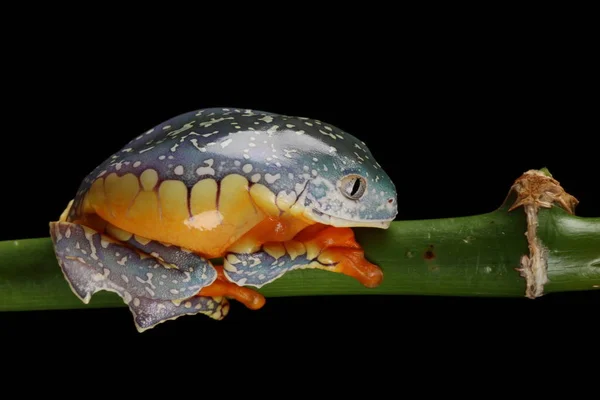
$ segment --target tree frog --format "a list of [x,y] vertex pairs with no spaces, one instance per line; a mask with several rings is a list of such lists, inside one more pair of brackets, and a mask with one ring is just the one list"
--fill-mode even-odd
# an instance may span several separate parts
[[218,320],[226,316],[231,298],[254,310],[266,303],[258,289],[295,269],[312,268],[350,276],[368,288],[378,286],[384,277],[380,267],[367,261],[352,232],[353,227],[387,228],[397,215],[397,194],[394,184],[363,142],[343,130],[319,120],[248,109],[204,108],[176,116],[137,136],[93,170],[84,180],[58,220],[50,222],[50,232],[58,262],[66,280],[76,296],[87,305],[94,293],[103,290],[117,293],[129,307],[137,330],[142,332],[161,323],[181,316],[201,313]]

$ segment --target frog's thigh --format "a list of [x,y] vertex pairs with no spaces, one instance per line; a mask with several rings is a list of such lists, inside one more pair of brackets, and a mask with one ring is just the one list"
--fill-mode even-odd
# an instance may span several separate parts
[[[186,248],[156,241],[124,231],[108,223],[106,231],[110,236],[137,249],[141,252],[168,264],[173,264],[186,275],[193,274],[202,277],[204,282],[208,282],[206,286],[215,281],[217,277],[217,271],[208,260]],[[169,281],[175,284],[180,282]]]
[[[54,245],[58,262],[71,289],[86,305],[95,293],[102,290],[117,293],[129,307],[133,315],[137,330],[143,331],[169,319],[173,319],[182,315],[202,313],[220,320],[229,309],[226,299],[195,296],[202,288],[211,284],[216,278],[214,270],[208,262],[198,257],[195,263],[182,256],[181,268],[176,268],[172,265],[129,247],[124,244],[85,226],[66,222],[51,222],[49,228]],[[177,253],[174,248],[170,253],[172,262],[177,259],[176,254],[190,254],[183,252]]]

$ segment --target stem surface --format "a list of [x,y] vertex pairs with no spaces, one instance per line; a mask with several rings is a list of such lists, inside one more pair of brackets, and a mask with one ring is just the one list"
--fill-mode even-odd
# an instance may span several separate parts
[[[363,247],[367,258],[384,269],[384,281],[379,287],[372,289],[363,287],[352,278],[339,274],[316,270],[294,270],[259,290],[268,297],[323,295],[402,294],[524,297],[525,281],[517,271],[522,256],[528,254],[528,244],[525,235],[527,228],[526,216],[522,209],[510,210],[504,205],[494,212],[467,217],[394,222],[388,230],[355,228],[357,240]],[[0,242],[0,311],[35,310],[126,306],[115,293],[100,292],[93,296],[89,305],[83,304],[71,291],[58,266],[50,238],[41,238]],[[549,282],[545,285],[544,293],[595,289],[600,287],[600,218],[583,218],[572,215],[555,206],[539,212],[538,236],[547,252]]]

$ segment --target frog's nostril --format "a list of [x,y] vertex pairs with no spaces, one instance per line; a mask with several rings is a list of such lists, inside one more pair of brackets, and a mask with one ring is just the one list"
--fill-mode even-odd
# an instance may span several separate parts
[[388,201],[389,204],[393,204],[394,202],[394,198],[389,198]]

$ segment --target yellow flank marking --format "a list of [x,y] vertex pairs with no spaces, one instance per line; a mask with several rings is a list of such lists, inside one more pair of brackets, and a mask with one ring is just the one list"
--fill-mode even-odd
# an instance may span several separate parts
[[203,179],[195,184],[191,189],[190,200],[190,208],[192,216],[185,224],[199,230],[212,230],[216,228],[221,224],[222,218],[221,214],[217,209],[216,199],[217,189],[217,182],[213,179]]
[[125,241],[129,240],[132,236],[133,235],[129,232],[125,231],[109,223],[106,227],[106,231],[111,237],[120,241]]
[[190,207],[192,216],[208,211],[216,210],[216,202],[217,184],[214,179],[203,179],[196,183],[191,189],[190,202]]
[[306,253],[306,249],[303,243],[294,240],[290,240],[285,242],[284,243],[285,248],[290,256],[292,261],[293,260],[299,256],[304,254]]
[[145,169],[147,170],[143,171],[140,177],[140,181],[142,186],[145,191],[149,191],[153,190],[156,185],[158,181],[158,176],[157,172],[153,169]]
[[265,186],[261,184],[254,184],[250,190],[250,194],[254,202],[268,215],[276,217],[280,215],[280,211],[276,204],[276,198],[274,193],[269,189]]
[[[157,229],[160,225],[159,205],[157,195],[157,193],[153,191],[141,191],[135,199],[134,203],[128,212],[128,220],[136,226],[135,231],[140,233],[145,232],[151,232]],[[131,226],[130,229],[134,229]]]
[[280,191],[282,192],[279,192],[276,198],[276,203],[279,209],[285,212],[289,210],[290,208],[294,203],[296,199],[296,194],[293,190],[289,193],[285,193],[285,191]]
[[222,179],[221,186],[221,190],[219,198],[219,210],[227,219],[227,217],[231,218],[234,214],[246,215],[255,213],[255,209],[248,193],[248,182],[242,175],[232,174]]
[[298,201],[289,209],[289,213],[293,216],[299,218],[303,218],[305,219],[304,215],[305,207],[300,201]]
[[159,188],[159,199],[160,207],[163,219],[163,228],[169,229],[169,225],[174,224],[178,228],[189,218],[187,188],[183,182],[175,180],[167,180],[162,182]]
[[139,182],[137,178],[134,174],[130,173],[120,177],[115,173],[110,173],[105,180],[105,191],[107,199],[107,205],[112,211],[114,216],[120,216],[124,215],[131,205],[136,196],[139,191]]
[[275,258],[276,259],[278,259],[286,254],[286,250],[283,244],[275,242],[271,242],[271,243],[266,244],[263,246],[263,250],[268,254]]
[[317,243],[311,242],[306,242],[305,245],[306,251],[307,253],[306,258],[310,260],[313,259],[318,256],[321,251],[321,247],[316,244]]
[[143,245],[146,245],[151,242],[151,239],[146,238],[138,235],[134,235],[135,240],[139,243]]
[[238,239],[240,235],[244,234],[263,219],[263,215],[254,205],[248,190],[248,181],[242,175],[232,174],[224,178],[221,182],[218,210],[223,217],[223,224],[235,227],[236,236],[231,242]]
[[85,196],[83,203],[83,213],[94,213],[97,206],[100,209],[104,209],[106,206],[105,190],[104,189],[104,178],[99,178],[93,183]]

